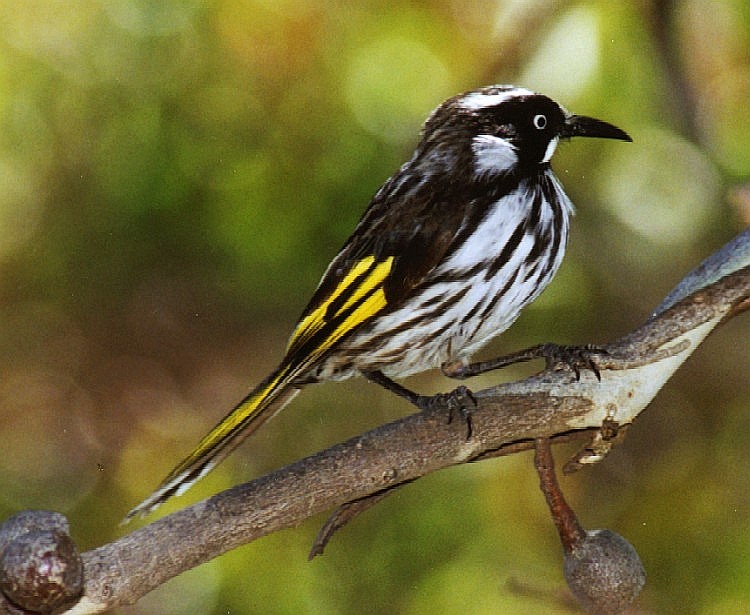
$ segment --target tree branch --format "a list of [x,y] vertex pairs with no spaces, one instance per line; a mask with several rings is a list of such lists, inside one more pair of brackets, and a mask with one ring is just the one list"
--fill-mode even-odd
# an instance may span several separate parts
[[532,447],[535,438],[559,438],[580,430],[599,431],[601,427],[627,425],[635,419],[669,378],[717,325],[750,307],[750,229],[746,230],[687,276],[642,326],[620,339],[601,347],[606,352],[597,363],[602,376],[600,383],[592,373],[582,372],[578,382],[568,369],[546,370],[527,379],[475,392],[478,407],[472,415],[474,435],[467,441],[465,425],[460,421],[447,422],[445,414],[418,413],[373,430],[245,484],[230,489],[143,527],[113,542],[82,554],[85,581],[82,598],[66,612],[78,614],[101,612],[119,605],[130,604],[176,575],[264,535],[297,525],[311,516],[450,466]]

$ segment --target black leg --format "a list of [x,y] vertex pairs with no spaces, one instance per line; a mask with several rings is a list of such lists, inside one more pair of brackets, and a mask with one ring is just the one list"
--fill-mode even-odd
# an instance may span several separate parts
[[517,363],[538,359],[545,359],[547,369],[552,369],[562,366],[566,366],[572,370],[579,381],[581,370],[591,370],[600,381],[601,375],[594,355],[606,354],[606,351],[590,345],[582,346],[569,346],[547,343],[532,347],[494,359],[468,364],[457,361],[444,364],[441,368],[445,375],[452,378],[463,379],[508,366]]
[[476,406],[476,402],[470,390],[463,385],[447,393],[439,393],[431,396],[419,394],[403,386],[387,377],[380,371],[363,372],[366,378],[407,400],[422,411],[448,411],[449,422],[452,421],[454,413],[458,412],[467,422],[467,439],[471,438],[473,431],[473,425],[471,419],[471,412]]

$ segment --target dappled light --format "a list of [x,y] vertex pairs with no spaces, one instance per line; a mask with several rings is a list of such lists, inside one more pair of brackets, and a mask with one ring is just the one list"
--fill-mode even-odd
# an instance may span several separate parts
[[[545,93],[573,112],[607,119],[633,136],[632,145],[590,139],[561,144],[551,164],[576,206],[567,258],[549,288],[484,355],[492,356],[543,342],[594,344],[617,338],[644,320],[683,274],[750,223],[750,11],[742,0],[668,3],[424,1],[386,4],[255,0],[55,2],[9,0],[0,5],[0,495],[0,518],[35,507],[67,514],[78,547],[90,549],[123,533],[118,523],[228,410],[272,369],[326,266],[347,238],[376,189],[411,155],[423,120],[446,97],[490,83],[512,83]],[[322,518],[230,553],[168,583],[123,613],[497,613],[570,613],[555,532],[539,492],[530,453],[440,472],[406,487],[337,534],[321,559],[305,561]],[[750,468],[750,318],[744,314],[719,330],[673,378],[606,461],[562,480],[567,498],[589,527],[610,527],[635,546],[648,573],[638,612],[740,613],[749,603],[750,502],[746,484]],[[196,488],[164,506],[167,513],[414,410],[408,404],[361,379],[310,387]],[[436,370],[408,381],[425,394],[455,387]],[[480,378],[483,386],[529,373],[516,367]]]

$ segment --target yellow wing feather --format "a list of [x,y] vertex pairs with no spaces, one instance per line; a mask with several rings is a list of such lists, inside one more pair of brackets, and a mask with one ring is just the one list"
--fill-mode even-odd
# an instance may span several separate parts
[[[355,310],[351,316],[356,313],[359,317],[350,323],[350,327],[360,323],[371,317],[386,305],[385,295],[382,286],[392,267],[393,257],[389,257],[377,263],[374,256],[369,256],[355,262],[330,295],[325,298],[321,303],[309,312],[298,324],[288,344],[288,350],[310,338],[328,323],[334,320],[349,309],[369,292],[373,292],[378,295],[378,299],[371,302],[368,298],[366,310],[361,306]],[[332,304],[348,294],[348,297],[333,315],[328,313]],[[340,335],[323,346],[327,349]],[[355,282],[366,273],[368,274],[355,286]]]

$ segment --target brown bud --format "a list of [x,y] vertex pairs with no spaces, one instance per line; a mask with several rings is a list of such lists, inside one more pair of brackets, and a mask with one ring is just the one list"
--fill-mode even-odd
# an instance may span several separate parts
[[593,615],[615,615],[621,613],[630,606],[639,594],[645,583],[646,577],[645,570],[637,553],[631,544],[620,535],[606,529],[586,531],[585,537],[576,543],[570,551],[565,553],[564,562],[564,574],[570,589],[587,612]]
[[79,596],[83,587],[83,564],[75,544],[67,533],[67,523],[61,515],[33,511],[10,518],[0,529],[0,590],[8,601],[24,610],[37,613],[48,613]]

